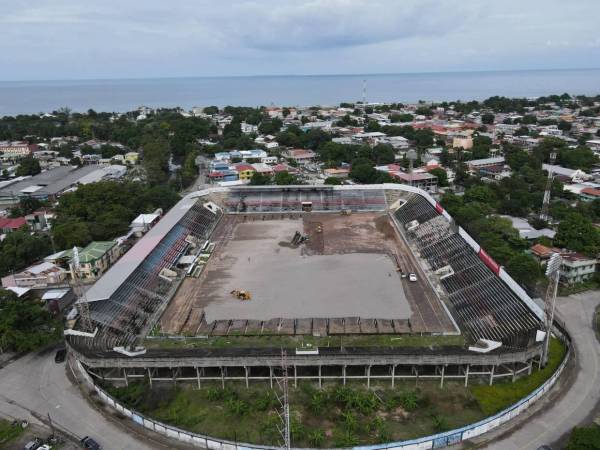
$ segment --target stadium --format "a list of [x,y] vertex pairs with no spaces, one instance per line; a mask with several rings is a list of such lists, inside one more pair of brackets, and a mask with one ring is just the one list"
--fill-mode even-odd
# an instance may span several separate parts
[[497,379],[531,374],[532,366],[541,362],[545,312],[447,213],[428,193],[407,185],[387,184],[362,186],[271,186],[217,187],[191,193],[181,200],[78,300],[79,317],[74,327],[65,332],[70,349],[92,378],[117,385],[144,378],[151,383],[202,382],[274,382],[284,366],[294,386],[305,379],[314,383],[387,380],[391,383],[404,379],[464,380],[465,386],[475,377],[491,384]]

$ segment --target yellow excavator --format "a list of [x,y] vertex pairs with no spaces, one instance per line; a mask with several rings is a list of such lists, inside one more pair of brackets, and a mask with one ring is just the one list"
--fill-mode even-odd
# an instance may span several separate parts
[[249,291],[235,289],[231,291],[231,295],[232,295],[236,298],[243,301],[251,299],[251,295]]

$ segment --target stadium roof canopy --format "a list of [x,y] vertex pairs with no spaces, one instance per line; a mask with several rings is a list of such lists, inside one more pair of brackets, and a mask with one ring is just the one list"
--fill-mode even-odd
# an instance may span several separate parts
[[195,192],[188,195],[181,200],[163,216],[163,218],[109,269],[106,274],[99,279],[87,292],[83,301],[92,302],[108,300],[111,296],[126,280],[130,276],[167,234],[183,217],[196,202],[197,198],[203,194],[199,192]]

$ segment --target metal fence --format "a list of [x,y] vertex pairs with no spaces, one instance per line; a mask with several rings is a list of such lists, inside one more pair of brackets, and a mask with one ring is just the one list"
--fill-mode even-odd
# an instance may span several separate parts
[[[366,446],[353,447],[353,450],[381,450],[385,449],[412,450],[437,449],[476,437],[496,428],[519,415],[552,388],[560,376],[568,361],[572,350],[566,335],[565,342],[568,346],[568,350],[558,369],[543,385],[521,400],[493,416],[461,428],[434,435],[411,440]],[[196,446],[213,450],[257,450],[272,449],[276,447],[234,442],[189,432],[151,419],[136,411],[125,407],[95,384],[78,360],[77,367],[89,385],[93,387],[103,401],[136,424],[165,436]]]

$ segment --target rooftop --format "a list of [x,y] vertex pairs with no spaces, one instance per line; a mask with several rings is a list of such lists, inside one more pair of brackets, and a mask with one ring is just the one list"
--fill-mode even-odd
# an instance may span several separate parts
[[12,197],[17,196],[21,193],[25,194],[30,193],[35,193],[35,196],[40,197],[55,195],[78,183],[80,179],[93,172],[98,170],[98,166],[90,165],[77,168],[70,166],[62,166],[43,172],[39,174],[5,186],[0,188],[0,197]]
[[79,253],[79,257],[80,263],[88,263],[93,262],[101,258],[112,248],[116,245],[116,241],[94,241],[89,244],[83,249]]
[[202,191],[189,194],[181,200],[170,210],[163,216],[161,220],[109,269],[86,293],[86,298],[88,302],[93,302],[108,299],[125,281],[167,234],[183,217],[196,202],[196,198],[200,195],[202,195]]

